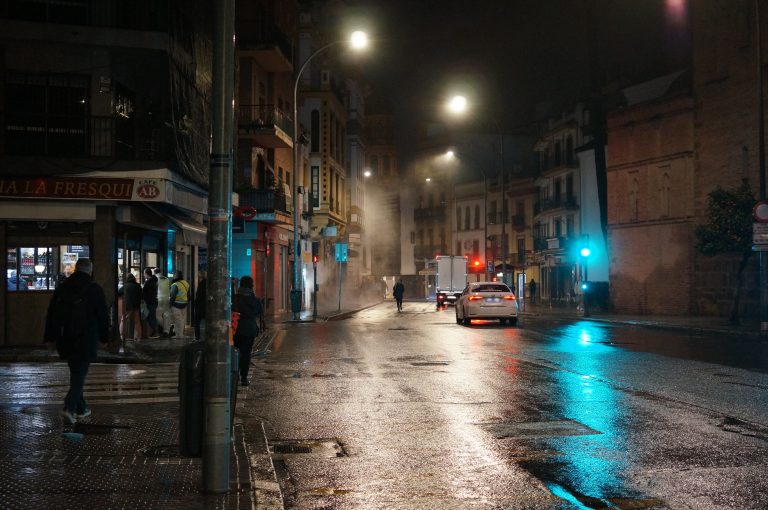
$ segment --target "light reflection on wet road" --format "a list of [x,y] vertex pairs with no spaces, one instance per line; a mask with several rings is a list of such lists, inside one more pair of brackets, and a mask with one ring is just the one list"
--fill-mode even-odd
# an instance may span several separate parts
[[[438,313],[428,304],[407,303],[401,315],[386,303],[339,322],[289,325],[268,358],[254,366],[255,397],[264,403],[252,413],[265,419],[271,440],[334,439],[342,443],[346,458],[287,455],[276,461],[290,508],[765,508],[768,504],[768,483],[763,476],[768,450],[765,345],[740,345],[735,354],[715,338],[688,338],[665,331],[618,327],[587,321],[550,323],[542,318],[525,319],[520,328],[478,323],[469,328],[455,325],[452,308]],[[727,362],[715,365],[719,351]]]

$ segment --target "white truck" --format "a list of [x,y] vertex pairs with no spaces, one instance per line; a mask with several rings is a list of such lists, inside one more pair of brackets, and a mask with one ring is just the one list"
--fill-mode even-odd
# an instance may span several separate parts
[[467,285],[467,274],[468,262],[466,257],[462,256],[455,256],[439,255],[435,257],[436,277],[435,281],[436,289],[436,305],[438,309],[447,304],[455,304],[461,294]]

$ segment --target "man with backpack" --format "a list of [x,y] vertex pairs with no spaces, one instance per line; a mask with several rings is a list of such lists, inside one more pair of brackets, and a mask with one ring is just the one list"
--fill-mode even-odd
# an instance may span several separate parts
[[61,359],[67,361],[70,372],[70,386],[60,414],[67,424],[73,424],[79,419],[89,416],[92,411],[87,407],[83,394],[84,386],[90,363],[96,359],[99,343],[107,343],[109,339],[109,329],[107,305],[103,289],[92,280],[93,265],[90,259],[80,258],[75,265],[75,272],[56,288],[49,306],[46,319],[45,338],[46,343],[54,343]]

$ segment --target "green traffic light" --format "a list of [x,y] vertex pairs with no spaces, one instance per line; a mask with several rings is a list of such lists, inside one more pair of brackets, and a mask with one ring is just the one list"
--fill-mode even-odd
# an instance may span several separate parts
[[582,257],[589,257],[591,254],[591,250],[587,247],[583,247],[580,252]]

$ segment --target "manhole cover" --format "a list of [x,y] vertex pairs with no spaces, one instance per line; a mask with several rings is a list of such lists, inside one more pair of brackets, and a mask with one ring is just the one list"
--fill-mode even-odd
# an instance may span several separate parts
[[310,439],[308,440],[299,440],[277,441],[270,444],[270,452],[274,458],[279,459],[287,455],[298,455],[329,458],[342,457],[346,456],[347,454],[340,442],[335,439]]
[[518,423],[520,422],[508,422],[480,424],[480,427],[492,434],[497,438],[518,438],[523,439],[528,438],[547,437],[570,436],[599,434],[601,433],[581,423],[571,420],[558,420],[554,421],[534,422]]
[[427,362],[412,362],[411,365],[414,366],[444,366],[449,365],[450,362],[446,361],[431,361]]

